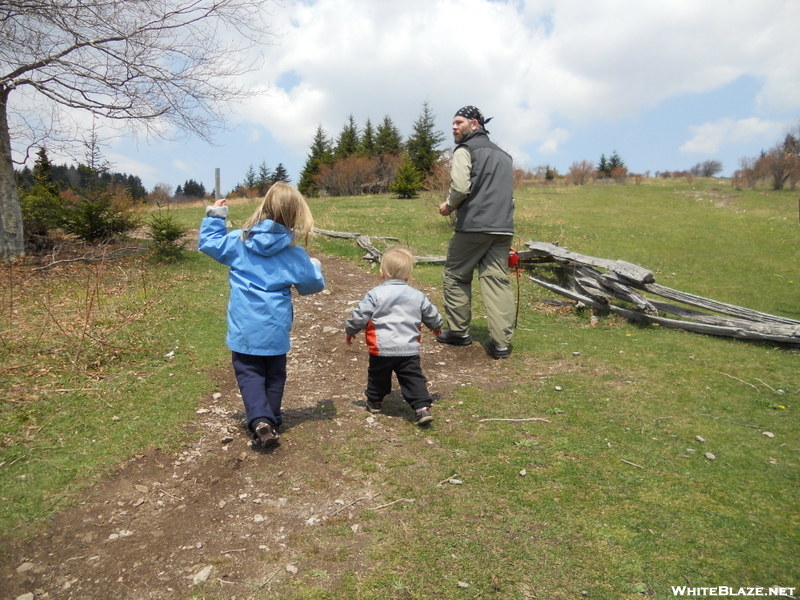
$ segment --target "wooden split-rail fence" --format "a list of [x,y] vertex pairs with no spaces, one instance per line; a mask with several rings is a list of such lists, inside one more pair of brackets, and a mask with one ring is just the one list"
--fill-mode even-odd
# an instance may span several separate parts
[[[653,272],[641,266],[623,261],[606,259],[579,254],[549,243],[530,241],[526,243],[527,250],[518,251],[520,263],[534,270],[544,266],[556,274],[557,280],[531,274],[528,278],[538,285],[574,301],[577,308],[591,308],[600,314],[616,314],[635,322],[655,323],[661,326],[705,334],[796,345],[800,344],[800,321],[713,300],[657,284]],[[372,244],[372,240],[397,241],[397,238],[376,238],[355,233],[338,232],[316,229],[316,233],[333,237],[352,238],[366,253],[364,260],[380,261],[381,252]],[[442,256],[415,256],[417,262],[443,264],[446,258]],[[612,304],[613,301],[620,301],[630,306]],[[667,302],[648,296],[652,295],[671,301]]]

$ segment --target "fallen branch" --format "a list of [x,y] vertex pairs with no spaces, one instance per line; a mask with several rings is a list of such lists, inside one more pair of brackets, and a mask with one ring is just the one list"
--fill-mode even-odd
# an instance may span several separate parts
[[551,421],[543,418],[525,418],[517,419],[495,418],[489,418],[485,419],[480,419],[479,422],[497,421],[516,422],[524,422],[535,421],[547,423],[551,423]]
[[277,571],[274,573],[266,580],[261,584],[260,584],[258,589],[260,589],[267,585],[282,569],[279,567]]
[[36,271],[46,270],[54,266],[61,264],[79,262],[93,262],[99,260],[112,259],[124,255],[129,252],[141,252],[146,251],[146,248],[140,247],[123,247],[108,253],[96,254],[88,254],[78,258],[57,260],[45,265],[35,268]]
[[444,480],[438,482],[437,485],[440,486],[445,483],[449,481],[457,476],[457,473],[455,473],[449,477],[444,479]]
[[368,508],[368,510],[379,510],[390,506],[401,502],[411,503],[415,502],[415,499],[399,499],[397,500],[396,500],[380,506]]
[[224,554],[231,553],[245,552],[248,550],[244,548],[242,549],[235,549],[223,551],[220,553]]
[[622,462],[628,465],[641,469],[645,469],[645,467],[639,465],[632,462],[628,461],[624,459],[621,459],[621,463]]
[[361,501],[372,499],[382,494],[379,492],[371,496],[367,496],[360,498],[353,501],[349,504],[339,509],[329,516],[332,517]]
[[759,394],[760,392],[756,386],[736,377],[735,377],[723,372],[717,372],[718,374],[723,375],[740,382],[751,387],[757,391]]

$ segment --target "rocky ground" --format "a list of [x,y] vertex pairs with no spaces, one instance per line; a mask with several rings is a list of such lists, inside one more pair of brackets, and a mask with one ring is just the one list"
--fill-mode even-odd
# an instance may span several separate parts
[[[399,445],[399,435],[423,452],[436,442],[411,424],[412,413],[396,390],[387,401],[389,415],[368,415],[363,402],[367,357],[362,335],[351,348],[344,344],[343,321],[363,294],[380,281],[375,272],[320,255],[328,285],[324,293],[295,300],[296,319],[281,443],[265,451],[253,450],[241,425],[242,405],[230,366],[222,365],[212,374],[219,391],[206,398],[198,398],[197,420],[193,425],[203,436],[175,456],[153,451],[134,456],[87,493],[83,502],[52,517],[44,533],[33,539],[6,544],[0,563],[0,596],[4,599],[150,599],[186,598],[199,589],[213,590],[213,597],[248,599],[269,590],[273,595],[312,566],[332,582],[347,570],[358,572],[367,561],[361,550],[371,541],[359,520],[364,511],[389,501],[381,496],[381,474],[344,469],[331,457],[331,444],[359,438]],[[423,337],[422,365],[436,398],[434,427],[445,426],[444,410],[457,385],[502,385],[506,365],[491,360],[478,344],[463,349],[438,345],[427,331]],[[329,535],[316,539],[313,527],[335,518],[354,533],[332,542]],[[295,560],[314,546],[314,561]]]

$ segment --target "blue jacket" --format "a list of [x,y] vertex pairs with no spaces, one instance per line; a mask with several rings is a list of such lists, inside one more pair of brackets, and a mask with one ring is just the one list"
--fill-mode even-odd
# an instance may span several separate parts
[[228,210],[220,211],[219,207],[210,209],[201,224],[199,236],[199,250],[230,268],[229,274],[230,292],[227,314],[228,331],[226,341],[228,348],[238,353],[262,356],[275,356],[286,354],[290,348],[289,335],[294,317],[290,290],[293,284],[300,295],[314,294],[324,289],[325,283],[320,267],[313,263],[303,248],[292,245],[293,235],[287,228],[270,220],[264,220],[255,226],[246,241],[241,240],[242,230],[227,231],[225,220]]

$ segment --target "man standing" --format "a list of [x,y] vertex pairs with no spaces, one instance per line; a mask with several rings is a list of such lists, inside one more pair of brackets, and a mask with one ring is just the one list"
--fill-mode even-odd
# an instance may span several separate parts
[[509,357],[515,310],[513,293],[509,282],[508,267],[509,253],[514,231],[513,162],[510,156],[489,140],[481,112],[475,106],[466,106],[455,114],[452,127],[454,139],[457,145],[453,155],[451,170],[451,185],[448,200],[439,206],[440,215],[447,216],[457,209],[456,229],[449,243],[443,278],[444,306],[449,328],[436,338],[438,342],[463,347],[472,343],[470,332],[472,282],[474,270],[478,269],[482,295],[486,309],[490,340],[487,350],[494,359],[501,359]]

